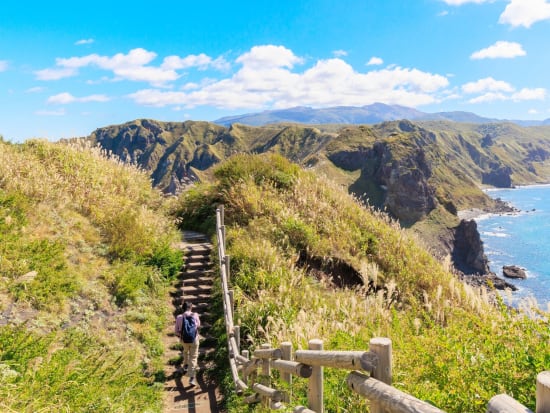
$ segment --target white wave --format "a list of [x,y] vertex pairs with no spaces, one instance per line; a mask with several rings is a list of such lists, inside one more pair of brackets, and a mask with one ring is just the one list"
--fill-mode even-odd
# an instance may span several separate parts
[[492,237],[505,238],[510,237],[510,234],[502,232],[493,232],[485,231],[481,234],[485,236]]

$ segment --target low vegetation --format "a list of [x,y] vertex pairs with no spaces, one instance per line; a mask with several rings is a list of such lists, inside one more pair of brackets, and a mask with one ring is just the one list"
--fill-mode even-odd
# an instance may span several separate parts
[[[211,185],[204,184],[183,195],[177,208],[183,226],[212,231],[211,215],[218,204],[224,204],[227,235],[227,250],[231,257],[231,278],[235,294],[238,321],[246,345],[253,349],[265,342],[277,347],[283,341],[291,341],[295,348],[307,348],[308,339],[323,338],[325,349],[352,350],[368,349],[369,340],[376,336],[390,337],[393,343],[395,386],[448,412],[484,412],[490,397],[505,392],[534,410],[536,374],[550,368],[550,358],[547,350],[550,338],[546,314],[527,306],[521,314],[505,307],[493,292],[473,290],[457,281],[446,264],[435,261],[411,235],[385,216],[362,205],[331,182],[320,179],[275,155],[237,155],[215,168],[215,180]],[[364,411],[368,403],[346,389],[344,373],[327,369],[325,375],[325,411]],[[231,383],[227,378],[229,411],[262,411],[261,406],[246,406],[240,398],[231,396]],[[295,405],[306,404],[306,384],[297,379],[293,392]],[[338,287],[338,277],[350,280],[351,275],[358,275],[362,282],[354,286]],[[220,324],[220,342],[224,344],[223,329]]]
[[[0,142],[0,410],[23,412],[159,412],[162,398],[161,332],[171,315],[165,303],[166,287],[181,266],[181,254],[171,247],[179,238],[174,224],[213,235],[216,206],[225,205],[228,245],[238,321],[242,328],[243,345],[253,348],[267,342],[276,347],[281,341],[291,341],[295,348],[305,348],[309,339],[322,338],[326,349],[366,349],[373,336],[391,337],[394,345],[394,385],[449,412],[483,412],[490,397],[504,391],[534,410],[534,385],[537,372],[550,369],[548,315],[527,305],[520,314],[505,307],[494,293],[474,290],[457,281],[446,264],[436,261],[414,237],[392,220],[353,199],[341,185],[314,175],[278,155],[234,155],[214,169],[211,182],[197,185],[176,200],[165,198],[155,191],[146,172],[120,162],[82,142],[65,144],[34,140],[18,145]],[[346,389],[343,372],[326,369],[326,411],[363,411],[369,404]],[[226,392],[228,411],[261,411],[261,406],[245,406],[240,398],[234,397],[227,374]],[[306,383],[298,380],[293,390],[295,404],[305,404]],[[225,343],[222,321],[214,325],[221,343]],[[222,367],[226,354],[221,349],[217,357]]]
[[152,189],[146,173],[117,161],[83,144],[66,145],[33,140],[19,145],[0,143],[0,410],[10,412],[152,412],[161,410],[162,351],[160,337],[170,311],[164,303],[165,287],[181,266],[181,254],[170,247],[177,237],[172,221],[167,216],[161,195]]

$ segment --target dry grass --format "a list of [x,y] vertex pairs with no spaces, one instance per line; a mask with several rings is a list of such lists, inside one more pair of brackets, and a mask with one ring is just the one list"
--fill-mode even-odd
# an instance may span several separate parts
[[[116,411],[135,411],[136,405],[148,406],[154,411],[160,407],[159,392],[151,386],[154,375],[147,378],[144,374],[155,374],[159,366],[161,328],[169,312],[164,305],[165,275],[151,263],[159,263],[170,244],[178,239],[172,220],[166,215],[161,194],[153,189],[146,173],[131,165],[126,165],[105,153],[84,143],[58,144],[36,140],[18,146],[0,142],[0,226],[4,232],[0,235],[0,310],[8,319],[9,328],[0,327],[0,361],[19,374],[19,379],[0,393],[4,410],[26,404],[36,411],[50,409],[52,405],[65,406],[70,411],[84,411],[95,403],[100,411],[108,406]],[[68,378],[81,385],[80,396],[70,390],[53,397],[58,382]],[[37,355],[31,360],[13,344],[15,337],[31,338],[29,349]],[[44,341],[50,342],[61,358],[49,358],[40,345]],[[42,375],[50,371],[50,386],[39,386]],[[100,379],[104,372],[94,366],[104,366],[112,374],[110,379]],[[73,353],[74,362],[64,365],[64,358]],[[34,277],[21,277],[33,271]],[[46,363],[35,363],[41,357]]]
[[[494,303],[488,291],[463,285],[451,274],[449,261],[438,262],[406,231],[383,215],[367,208],[332,183],[286,165],[280,158],[268,156],[237,156],[219,168],[215,187],[205,188],[204,202],[213,198],[226,206],[227,253],[231,256],[231,277],[237,305],[237,318],[248,344],[254,348],[265,342],[277,347],[282,341],[291,341],[295,348],[306,348],[310,339],[322,339],[327,349],[367,349],[369,340],[375,336],[390,337],[394,344],[395,381],[398,387],[449,412],[484,412],[488,399],[502,391],[509,392],[530,407],[534,402],[533,384],[536,373],[550,368],[550,360],[545,356],[549,335],[544,323],[520,313],[516,314]],[[377,293],[367,288],[338,289],[324,278],[311,277],[307,268],[298,267],[298,258],[304,253],[327,260],[343,260],[378,287]],[[342,386],[343,375],[333,371],[327,378],[325,402],[329,411],[365,409],[363,403]],[[295,396],[300,397],[302,389],[296,387]]]

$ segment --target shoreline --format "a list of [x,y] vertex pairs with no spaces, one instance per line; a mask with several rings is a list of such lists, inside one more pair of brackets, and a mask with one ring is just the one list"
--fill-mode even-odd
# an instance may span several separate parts
[[490,216],[497,215],[516,215],[522,213],[522,210],[519,209],[507,202],[502,201],[499,199],[495,199],[498,204],[495,208],[491,209],[469,208],[471,209],[461,210],[457,212],[457,217],[461,220],[465,220],[467,221],[472,220],[476,221]]
[[[546,283],[550,272],[548,262],[544,257],[548,255],[548,221],[547,217],[549,211],[546,200],[550,189],[550,184],[538,184],[515,186],[519,191],[510,191],[506,189],[501,192],[486,191],[486,194],[496,200],[498,196],[505,198],[509,206],[513,206],[513,210],[507,211],[492,208],[478,207],[470,208],[457,212],[457,216],[461,219],[472,220],[479,226],[480,237],[483,242],[483,253],[487,254],[489,271],[511,284],[517,289],[506,296],[509,304],[516,307],[518,303],[527,298],[536,300],[540,304],[550,304],[549,291]],[[514,265],[523,269],[526,273],[526,279],[508,279],[501,271],[503,266]],[[527,230],[529,234],[535,234],[535,227],[539,235],[523,238],[522,230]],[[506,203],[500,198],[501,203]]]

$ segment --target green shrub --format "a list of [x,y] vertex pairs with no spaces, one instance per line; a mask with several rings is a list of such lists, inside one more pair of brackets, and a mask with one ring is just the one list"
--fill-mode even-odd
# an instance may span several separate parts
[[114,265],[104,276],[107,283],[109,285],[116,300],[117,305],[124,306],[142,301],[150,293],[154,291],[158,284],[162,284],[157,270],[151,267],[142,265],[136,265],[130,262],[126,262],[120,261]]
[[244,182],[251,180],[254,184],[259,186],[270,185],[280,189],[289,189],[293,186],[300,171],[298,166],[289,162],[283,156],[272,154],[254,156],[248,155],[235,155],[225,162],[216,167],[214,173],[222,188],[228,188],[240,182]]
[[173,209],[172,214],[178,218],[178,227],[183,230],[194,230],[209,235],[214,235],[216,226],[216,219],[217,197],[213,192],[209,191],[210,186],[204,184],[200,184],[195,187],[190,189],[182,194],[179,198],[177,203]]
[[62,410],[83,412],[144,411],[158,411],[160,403],[159,395],[148,379],[142,375],[140,359],[128,349],[109,347],[100,344],[88,333],[78,329],[68,330],[61,336],[56,333],[41,335],[30,332],[23,327],[14,328],[4,327],[0,333],[0,373],[0,398],[3,409],[22,411],[58,411]]
[[154,246],[151,255],[143,259],[145,265],[146,265],[158,268],[164,278],[170,280],[174,279],[181,269],[183,262],[183,253],[181,250],[173,248],[165,242],[161,242]]

